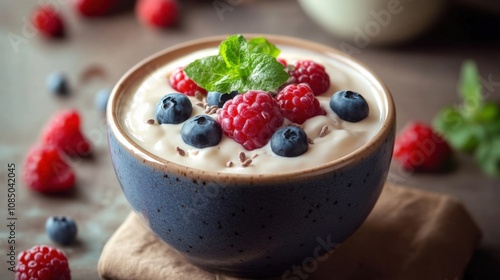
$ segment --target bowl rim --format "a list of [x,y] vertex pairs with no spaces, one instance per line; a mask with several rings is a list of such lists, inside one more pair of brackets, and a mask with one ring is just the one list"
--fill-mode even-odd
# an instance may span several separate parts
[[232,181],[240,183],[246,182],[255,183],[270,183],[284,180],[289,181],[301,178],[306,178],[340,169],[348,165],[361,160],[375,151],[390,134],[394,132],[396,118],[395,105],[390,91],[377,75],[364,64],[337,49],[328,46],[303,39],[281,35],[244,33],[243,36],[248,39],[254,37],[265,37],[276,45],[286,45],[303,48],[326,55],[348,65],[353,69],[357,71],[381,92],[382,101],[387,109],[383,123],[377,133],[366,143],[349,154],[330,162],[310,168],[296,171],[271,174],[245,174],[203,170],[186,166],[169,161],[154,154],[141,147],[126,133],[118,117],[120,112],[117,107],[122,98],[127,86],[132,85],[136,76],[141,72],[151,72],[151,67],[155,62],[175,53],[186,54],[209,47],[216,47],[229,35],[218,35],[192,40],[164,49],[149,56],[142,60],[126,72],[113,87],[106,110],[106,121],[108,125],[108,133],[113,134],[117,142],[129,151],[131,155],[141,160],[143,164],[149,165],[155,169],[159,169],[182,176],[194,175],[198,178],[214,181]]

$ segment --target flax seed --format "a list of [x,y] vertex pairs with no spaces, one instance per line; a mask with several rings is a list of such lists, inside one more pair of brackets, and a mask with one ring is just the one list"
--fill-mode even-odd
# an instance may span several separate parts
[[176,149],[177,153],[181,156],[185,156],[186,154],[186,152],[182,149],[180,147],[176,147]]

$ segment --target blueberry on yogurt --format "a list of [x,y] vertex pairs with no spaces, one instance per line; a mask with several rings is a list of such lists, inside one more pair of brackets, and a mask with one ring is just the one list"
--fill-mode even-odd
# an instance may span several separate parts
[[220,108],[222,108],[225,103],[226,102],[231,99],[238,95],[238,91],[233,91],[229,93],[210,92],[207,93],[207,102],[209,106],[217,105]]
[[217,145],[221,141],[222,135],[222,129],[220,125],[216,120],[211,117],[207,115],[197,115],[187,120],[183,125],[181,131],[181,135],[184,142],[191,146],[198,148],[203,148]]
[[271,148],[274,153],[280,156],[287,157],[293,157],[300,156],[308,150],[308,138],[304,130],[298,127],[294,126],[287,126],[279,129],[274,133],[271,139]]
[[159,124],[177,124],[181,123],[185,121],[191,116],[192,112],[192,104],[187,96],[179,93],[172,93],[166,95],[160,99],[156,106],[156,118]]
[[344,91],[339,91],[332,95],[330,102],[330,108],[343,120],[350,122],[358,122],[364,119],[368,116],[369,112],[369,107],[366,101],[363,96],[356,92],[348,90],[342,90]]

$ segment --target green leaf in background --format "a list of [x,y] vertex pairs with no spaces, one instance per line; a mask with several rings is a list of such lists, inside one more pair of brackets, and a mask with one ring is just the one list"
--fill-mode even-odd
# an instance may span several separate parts
[[496,120],[500,122],[500,108],[497,104],[489,102],[485,102],[481,110],[479,110],[472,116],[474,122],[479,122],[477,123],[486,122],[492,122],[496,121]]
[[[249,90],[256,90],[271,91],[276,89],[285,83],[288,79],[289,75],[285,70],[284,66],[276,60],[276,58],[266,53],[258,52],[251,52],[249,49],[249,44],[242,35],[232,35],[222,42],[219,47],[219,55],[211,56],[196,60],[188,65],[184,70],[186,74],[200,86],[209,91],[216,91],[222,93],[228,93],[232,91],[245,92]],[[262,50],[268,49],[275,53],[274,46],[266,40],[265,46]]]
[[248,43],[250,52],[255,53],[262,53],[270,55],[274,57],[278,57],[280,53],[280,50],[273,44],[269,42],[266,38],[262,37],[256,37],[251,39]]
[[482,90],[479,73],[476,65],[473,61],[467,60],[463,65],[461,71],[461,76],[460,80],[459,89],[461,96],[463,100],[463,115],[467,118],[476,114],[476,112],[480,110],[483,104],[483,97]]
[[463,117],[460,111],[453,107],[443,108],[434,120],[433,123],[434,128],[442,135],[443,135],[453,148],[466,152],[471,152],[475,150],[479,144],[479,140],[476,134],[474,127],[470,125],[469,121]]
[[476,161],[483,171],[492,176],[500,177],[500,106],[494,103],[485,101],[482,90],[478,69],[473,61],[467,61],[462,65],[459,89],[463,104],[459,106],[443,108],[434,119],[433,125],[437,131],[441,133],[454,149],[469,152],[474,152]]
[[496,177],[500,177],[500,138],[495,138],[488,141],[483,141],[476,151],[475,156],[476,161],[484,172],[492,176]]

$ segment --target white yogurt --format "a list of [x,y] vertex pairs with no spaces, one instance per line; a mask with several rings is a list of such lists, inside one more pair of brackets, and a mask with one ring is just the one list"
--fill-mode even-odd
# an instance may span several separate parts
[[[325,55],[293,47],[278,46],[282,51],[280,56],[286,59],[289,64],[293,64],[297,59],[308,59],[323,64],[331,79],[331,87],[327,92],[317,97],[323,109],[327,112],[327,116],[318,116],[305,121],[303,127],[309,138],[313,140],[314,144],[310,144],[307,152],[300,156],[292,158],[281,157],[273,153],[269,144],[259,149],[248,151],[225,135],[217,146],[200,149],[190,146],[183,141],[180,133],[182,125],[159,124],[148,124],[148,120],[155,119],[155,107],[158,101],[166,94],[176,92],[169,85],[168,78],[171,72],[177,67],[186,65],[195,59],[218,53],[216,48],[199,51],[178,59],[156,70],[137,86],[132,96],[124,101],[125,106],[121,111],[121,122],[128,134],[136,143],[149,152],[169,161],[193,168],[225,173],[270,174],[289,172],[315,167],[343,157],[359,148],[376,134],[382,125],[381,99],[379,95],[375,94],[376,90],[369,81],[353,69],[346,65]],[[341,120],[329,107],[330,96],[338,90],[352,90],[360,93],[366,100],[370,108],[369,117],[357,123],[351,123]],[[239,159],[240,152],[244,152],[249,158],[254,158],[249,166],[243,167]],[[193,116],[197,114],[204,114],[204,108],[194,104],[199,101],[190,96],[193,106]],[[327,126],[330,131],[323,137],[318,137],[323,126]],[[177,152],[178,147],[186,152],[183,157]],[[228,168],[228,162],[233,162],[232,166]],[[211,116],[217,119],[216,113]]]

